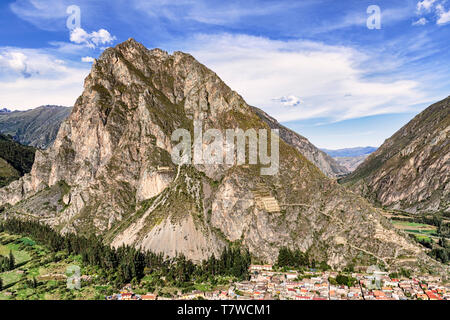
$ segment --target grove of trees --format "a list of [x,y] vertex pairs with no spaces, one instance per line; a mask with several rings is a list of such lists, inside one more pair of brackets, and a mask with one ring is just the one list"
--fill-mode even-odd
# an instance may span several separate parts
[[[248,250],[237,247],[226,248],[218,258],[213,255],[199,264],[195,264],[181,254],[173,258],[165,258],[162,253],[158,254],[148,251],[142,251],[130,246],[122,246],[118,248],[113,248],[103,243],[101,238],[94,236],[86,237],[73,234],[62,235],[55,231],[49,226],[32,221],[25,221],[12,218],[0,223],[0,232],[5,231],[16,234],[25,235],[40,243],[45,245],[54,252],[65,250],[69,254],[80,255],[84,263],[96,266],[109,271],[111,279],[117,286],[133,281],[139,281],[146,274],[157,272],[164,274],[165,278],[179,285],[199,278],[208,279],[219,275],[224,276],[231,276],[241,279],[248,279],[249,275],[248,269],[251,262],[251,257]],[[1,257],[0,266],[10,267],[11,258]]]
[[316,260],[309,257],[308,253],[304,253],[298,249],[294,250],[285,247],[281,247],[279,251],[277,262],[277,266],[283,268],[283,267],[296,269],[307,268],[318,268],[322,270],[327,270],[331,268],[324,262],[317,262]]

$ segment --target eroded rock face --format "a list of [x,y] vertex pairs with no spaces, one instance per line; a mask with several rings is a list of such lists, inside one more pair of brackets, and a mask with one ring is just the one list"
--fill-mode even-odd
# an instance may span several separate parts
[[417,116],[387,140],[377,151],[372,154],[349,176],[343,179],[344,183],[376,203],[389,208],[408,211],[412,213],[421,212],[431,212],[444,211],[449,212],[450,206],[450,97],[429,107]]
[[[0,191],[0,205],[10,204],[3,215],[25,217],[33,216],[63,232],[96,233],[115,246],[126,244],[170,255],[184,253],[188,258],[199,260],[220,252],[231,241],[238,241],[249,248],[253,255],[268,262],[274,262],[281,246],[303,249],[318,261],[326,261],[334,267],[343,267],[350,263],[371,264],[381,262],[390,265],[399,265],[398,256],[414,257],[413,266],[423,265],[439,268],[420,249],[392,227],[367,201],[344,188],[325,175],[316,165],[332,176],[338,170],[311,144],[287,129],[280,128],[280,161],[278,173],[272,176],[260,175],[261,165],[174,165],[170,156],[173,146],[171,136],[174,129],[183,128],[193,132],[193,120],[202,120],[204,129],[268,129],[280,126],[261,112],[245,103],[241,97],[222,82],[218,76],[186,53],[176,52],[172,55],[158,49],[149,50],[131,39],[113,48],[108,48],[93,65],[91,73],[86,79],[84,92],[77,101],[69,118],[62,124],[55,143],[49,150],[38,153],[31,173]],[[46,199],[51,199],[51,206],[46,206]],[[261,203],[270,205],[270,210]]]

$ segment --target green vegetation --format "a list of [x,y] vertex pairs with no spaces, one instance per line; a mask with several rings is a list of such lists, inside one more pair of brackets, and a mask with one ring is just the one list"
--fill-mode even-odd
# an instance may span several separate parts
[[[0,232],[1,253],[0,258],[9,258],[9,254],[5,257],[4,252],[10,250],[15,260],[15,266],[10,270],[0,271],[0,300],[7,299],[31,300],[40,299],[89,299],[104,298],[104,293],[108,291],[112,292],[113,288],[105,283],[105,280],[99,276],[99,270],[88,265],[84,266],[81,262],[81,256],[69,255],[64,251],[53,252],[46,247],[38,244],[29,238],[23,238],[18,235],[14,235],[4,232]],[[67,287],[65,272],[68,267],[73,265],[77,265],[81,266],[81,273],[90,279],[84,282],[80,290],[69,290]],[[97,288],[101,283],[103,284],[102,289]]]
[[1,158],[0,159],[0,187],[7,185],[11,182],[20,178],[20,173],[5,160]]
[[34,161],[35,149],[32,147],[24,146],[14,141],[12,137],[0,134],[0,187],[4,186],[23,175],[30,172]]
[[317,268],[321,270],[325,271],[330,269],[326,262],[318,262],[313,259],[309,257],[308,253],[304,253],[297,249],[293,251],[291,249],[284,247],[280,248],[276,266],[280,268],[285,268],[297,269],[299,270],[305,268]]
[[449,214],[444,212],[440,212],[432,214],[412,215],[404,212],[400,212],[391,217],[392,222],[395,227],[408,233],[411,237],[413,239],[425,247],[429,249],[428,255],[437,260],[443,263],[448,263],[450,260],[450,247],[448,238],[450,237],[450,225]]
[[450,260],[450,242],[445,239],[446,238],[441,238],[439,241],[439,247],[434,247],[429,254],[429,255],[435,259],[440,261],[443,263],[448,263]]
[[[173,295],[179,289],[186,292],[196,289],[206,290],[238,280],[249,279],[248,269],[251,258],[249,252],[238,247],[226,248],[218,259],[213,256],[197,265],[182,255],[171,259],[165,259],[162,254],[156,254],[149,252],[141,252],[132,247],[122,247],[115,249],[105,245],[96,237],[82,237],[71,234],[64,237],[47,226],[35,222],[10,219],[0,224],[0,239],[4,252],[10,250],[9,257],[2,257],[8,267],[1,274],[3,290],[14,291],[14,299],[102,299],[126,283],[132,283],[137,291],[154,292],[168,296]],[[69,265],[81,265],[83,274],[90,275],[88,283],[79,291],[67,290],[64,273]],[[11,256],[16,261],[11,266]],[[0,298],[6,298],[4,293],[0,293]]]
[[392,221],[395,227],[403,230],[409,233],[413,233],[420,239],[420,235],[427,236],[450,237],[450,214],[445,212],[438,212],[430,214],[411,214],[404,212],[394,212],[388,216]]
[[403,268],[401,268],[400,271],[388,274],[391,279],[398,278],[396,279],[403,278],[411,278],[411,271]]
[[422,223],[413,222],[409,221],[399,221],[395,220],[394,219],[393,224],[395,227],[404,231],[407,233],[414,234],[420,236],[438,235],[437,234],[437,228],[434,226]]
[[329,277],[329,281],[331,285],[345,285],[349,287],[350,287],[354,286],[357,282],[357,279],[346,275],[340,274],[336,276],[336,278]]
[[395,221],[392,223],[395,225],[397,225],[409,227],[421,228],[425,228],[430,227],[426,224],[413,222]]
[[34,161],[35,148],[27,146],[24,146],[14,141],[11,136],[7,136],[0,134],[0,157],[4,159],[22,175],[30,172]]

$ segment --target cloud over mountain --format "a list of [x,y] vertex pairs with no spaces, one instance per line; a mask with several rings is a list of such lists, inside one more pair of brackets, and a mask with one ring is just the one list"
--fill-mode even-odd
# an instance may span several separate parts
[[116,37],[111,35],[107,30],[103,29],[99,29],[98,31],[94,31],[90,33],[86,32],[83,28],[76,28],[70,32],[70,41],[71,41],[77,44],[82,44],[90,48],[95,48],[101,45],[109,44],[116,40]]

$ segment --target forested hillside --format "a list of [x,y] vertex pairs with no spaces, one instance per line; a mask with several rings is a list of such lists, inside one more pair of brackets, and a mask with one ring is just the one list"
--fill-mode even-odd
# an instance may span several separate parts
[[0,187],[2,187],[17,179],[27,173],[30,172],[34,161],[35,152],[35,148],[28,146],[24,146],[14,141],[11,136],[4,135],[0,134]]

